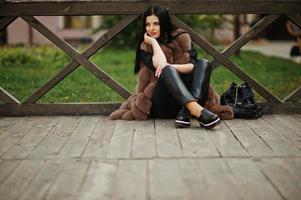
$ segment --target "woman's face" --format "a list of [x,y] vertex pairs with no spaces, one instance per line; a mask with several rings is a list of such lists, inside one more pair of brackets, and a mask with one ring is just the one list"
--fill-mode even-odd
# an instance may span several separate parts
[[160,37],[160,24],[159,19],[158,17],[154,15],[151,15],[146,18],[146,23],[145,25],[147,34],[151,37],[156,38],[156,39]]

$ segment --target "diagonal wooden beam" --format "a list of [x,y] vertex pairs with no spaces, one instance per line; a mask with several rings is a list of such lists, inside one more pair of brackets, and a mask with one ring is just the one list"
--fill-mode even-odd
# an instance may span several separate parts
[[264,86],[259,83],[239,67],[222,54],[212,45],[204,38],[179,19],[174,15],[172,15],[172,20],[175,25],[179,27],[183,27],[185,29],[189,32],[192,39],[201,47],[208,53],[214,57],[217,61],[221,63],[228,69],[233,73],[243,80],[249,83],[252,87],[255,90],[262,96],[269,101],[276,103],[281,103],[281,100],[273,95],[272,93],[267,90]]
[[[101,48],[114,38],[116,35],[130,24],[139,16],[137,15],[130,15],[126,17],[125,17],[112,28],[103,35],[94,43],[81,54],[85,57],[89,58],[93,55]],[[49,80],[41,87],[32,94],[24,103],[34,103],[37,101],[50,90],[54,87],[62,80],[72,72],[80,65],[77,61],[73,59],[69,64],[68,64],[59,72],[52,78]]]
[[299,26],[300,29],[301,27],[301,16],[299,15],[287,15],[287,16],[292,22],[298,26]]
[[13,96],[1,87],[0,88],[0,99],[2,99],[5,103],[14,104],[20,104],[20,102]]
[[283,101],[286,102],[297,102],[301,97],[301,86],[298,88],[284,99]]
[[0,17],[0,31],[1,31],[14,21],[17,17],[13,16],[8,16],[6,17]]
[[81,54],[74,48],[66,42],[60,38],[45,26],[42,23],[32,16],[22,16],[22,20],[23,19],[28,22],[31,26],[37,30],[48,39],[61,49],[75,60],[82,65],[95,76],[106,84],[114,90],[124,98],[128,98],[131,94],[128,90],[116,81],[114,80],[107,74],[102,70],[95,65],[92,61],[88,60],[85,56]]
[[[279,18],[279,15],[271,15],[265,17],[258,22],[257,22],[249,31],[242,35],[229,46],[222,51],[221,53],[226,56],[229,57],[233,55],[236,52],[248,42],[251,40],[263,30],[277,19]],[[210,63],[213,68],[214,69],[220,65],[220,63],[215,59]]]

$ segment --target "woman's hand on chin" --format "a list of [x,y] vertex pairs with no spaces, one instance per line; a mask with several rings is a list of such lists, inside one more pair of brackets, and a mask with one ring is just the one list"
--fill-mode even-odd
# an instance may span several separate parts
[[149,45],[152,45],[155,41],[156,43],[156,39],[152,37],[150,37],[146,32],[144,35],[144,42]]

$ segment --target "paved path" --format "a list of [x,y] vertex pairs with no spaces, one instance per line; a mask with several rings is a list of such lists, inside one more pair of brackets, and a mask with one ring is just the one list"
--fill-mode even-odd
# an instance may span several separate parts
[[291,47],[297,44],[293,41],[265,41],[253,42],[251,41],[242,48],[243,49],[247,50],[258,51],[266,55],[279,57],[291,59],[298,62],[299,59],[292,59],[289,54],[290,52]]

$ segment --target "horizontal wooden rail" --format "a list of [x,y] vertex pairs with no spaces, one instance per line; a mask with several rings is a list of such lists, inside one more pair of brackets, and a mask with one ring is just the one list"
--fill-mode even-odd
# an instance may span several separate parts
[[114,15],[125,14],[141,14],[148,5],[161,5],[168,9],[170,13],[187,14],[196,14],[200,13],[209,14],[239,14],[243,13],[266,14],[295,14],[300,12],[300,0],[195,0],[191,1],[177,0],[166,1],[166,0],[149,1],[133,0],[116,0],[112,1],[104,0],[93,0],[61,1],[45,0],[35,1],[9,0],[0,3],[0,12],[2,16],[30,15],[35,16],[41,15],[45,16],[52,15],[91,15],[110,14]]
[[[79,65],[83,65],[87,69],[101,81],[105,83],[120,95],[126,99],[131,93],[122,85],[115,81],[100,68],[88,59],[111,40],[120,32],[135,20],[149,5],[160,5],[166,7],[172,15],[172,19],[174,24],[180,27],[184,27],[190,34],[192,38],[196,43],[213,57],[211,64],[214,69],[219,66],[224,66],[244,81],[249,82],[253,89],[257,91],[259,95],[265,98],[267,102],[260,102],[266,113],[301,113],[301,89],[300,87],[282,100],[275,96],[255,79],[245,72],[236,64],[229,59],[231,55],[238,51],[247,43],[276,20],[282,15],[286,15],[292,22],[301,27],[301,0],[206,0],[180,1],[174,0],[170,1],[162,0],[154,1],[126,0],[102,0],[54,1],[55,0],[45,1],[42,0],[36,1],[9,0],[0,2],[0,29],[3,29],[19,17],[23,19],[72,58],[72,61],[31,95],[22,103],[7,91],[0,86],[0,100],[5,103],[0,106],[0,115],[11,116],[36,115],[54,115],[107,114],[116,109],[121,103],[106,103],[102,102],[92,103],[72,103],[42,104],[36,103],[42,96],[46,94],[56,85],[75,70]],[[35,16],[90,15],[109,15],[127,15],[118,23],[81,54],[34,17]],[[265,14],[265,17],[254,25],[250,30],[241,36],[230,45],[220,52],[201,35],[182,22],[175,14],[232,14]]]

